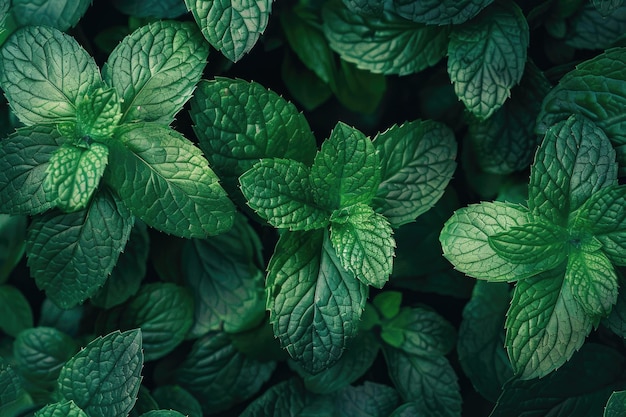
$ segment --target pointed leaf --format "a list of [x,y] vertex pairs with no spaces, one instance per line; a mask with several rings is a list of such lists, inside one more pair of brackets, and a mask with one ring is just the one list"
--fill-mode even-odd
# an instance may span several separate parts
[[113,134],[122,117],[121,108],[121,101],[114,88],[106,87],[98,87],[90,90],[87,95],[81,98],[77,106],[77,118],[76,122],[77,132],[89,146],[92,139],[104,141],[108,140]]
[[85,412],[72,401],[68,401],[66,402],[61,402],[50,404],[44,407],[35,413],[34,417],[89,417]]
[[19,289],[11,285],[0,285],[0,330],[10,336],[15,337],[23,330],[33,327],[33,314],[29,302]]
[[27,395],[23,388],[20,378],[13,368],[9,365],[0,357],[0,412],[4,412],[11,413],[14,407],[19,410]]
[[20,26],[50,26],[63,31],[75,26],[84,15],[91,3],[91,0],[58,0],[54,2],[43,0],[12,0],[12,12]]
[[609,48],[618,42],[626,29],[626,6],[618,4],[614,9],[607,14],[603,14],[603,10],[599,10],[593,1],[585,4],[568,22],[568,33],[565,39],[565,43],[570,46],[577,49],[603,50]]
[[156,388],[152,393],[155,398],[158,402],[160,408],[165,409],[177,410],[188,417],[203,417],[202,409],[197,399],[186,390],[177,385],[164,385]]
[[398,14],[407,19],[426,24],[433,25],[460,24],[466,22],[474,17],[483,9],[493,2],[493,0],[394,0],[394,9]]
[[618,417],[623,416],[626,412],[626,391],[618,391],[612,393],[608,401],[607,402],[603,417]]
[[586,314],[592,317],[607,316],[616,302],[618,294],[618,279],[612,264],[607,257],[601,250],[592,252],[584,250],[570,250],[565,278],[569,283],[572,290],[572,295],[582,308]]

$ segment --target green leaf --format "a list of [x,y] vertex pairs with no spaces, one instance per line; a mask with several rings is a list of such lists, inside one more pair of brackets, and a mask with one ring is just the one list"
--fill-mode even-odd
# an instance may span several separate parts
[[143,121],[168,125],[173,121],[175,116],[192,95],[194,89],[202,74],[208,55],[208,48],[192,23],[173,21],[156,21],[143,26],[125,38],[112,52],[102,71],[105,80],[116,89],[122,101],[122,122]]
[[157,401],[160,408],[165,409],[177,410],[188,417],[203,417],[202,409],[198,401],[187,391],[181,387],[176,385],[164,385],[156,388],[152,394]]
[[358,14],[377,15],[381,14],[386,3],[378,0],[343,0],[343,4],[351,11]]
[[565,121],[557,123],[548,130],[543,141],[536,154],[530,177],[528,205],[531,211],[557,225],[566,226],[570,214],[581,206],[589,197],[602,188],[617,183],[617,165],[615,161],[615,152],[603,131],[587,118],[581,116],[573,115]]
[[17,415],[18,410],[21,412],[25,405],[32,404],[30,398],[23,388],[20,378],[12,367],[9,365],[0,357],[0,412],[9,415]]
[[148,389],[144,385],[140,385],[137,400],[134,405],[128,417],[138,417],[143,414],[153,410],[158,410],[159,406],[150,393]]
[[114,266],[129,237],[133,222],[132,217],[124,205],[112,193],[102,188],[92,199],[87,208],[68,214],[52,211],[34,218],[28,230],[27,245],[28,264],[38,287],[46,292],[47,296],[59,306],[66,309],[81,303],[93,295],[103,285]]
[[376,136],[373,143],[379,154],[381,165],[381,181],[373,203],[377,211],[385,216],[394,228],[413,221],[419,216],[429,210],[441,197],[456,168],[455,161],[457,146],[454,134],[447,126],[437,122],[416,120],[392,127]]
[[350,272],[364,284],[382,288],[389,278],[393,268],[393,258],[395,246],[395,242],[392,236],[393,232],[385,217],[375,212],[371,207],[361,203],[358,203],[350,207],[336,211],[331,218],[330,239],[343,268]]
[[50,159],[64,141],[55,128],[51,126],[34,126],[19,129],[7,138],[0,141],[0,212],[12,214],[36,214],[46,211],[52,207],[53,198],[43,186],[46,177]]
[[332,210],[360,203],[369,204],[372,199],[380,182],[379,158],[373,145],[369,138],[355,128],[349,126],[339,122],[332,131],[329,138],[325,140],[314,160],[310,175],[316,202],[325,207]]
[[327,3],[323,10],[323,28],[332,49],[338,53],[344,60],[354,63],[357,67],[376,73],[405,75],[419,72],[428,67],[436,64],[445,56],[450,29],[446,27],[428,26],[406,20],[390,11],[385,10],[380,16],[357,15],[337,0]]
[[377,74],[364,69],[360,69],[353,63],[340,59],[338,72],[335,83],[331,85],[332,90],[340,103],[351,111],[366,114],[371,114],[380,108],[380,104],[387,90],[387,86],[386,77],[381,74]]
[[434,25],[461,24],[473,18],[483,9],[493,2],[493,0],[393,0],[394,8],[397,13],[403,17],[423,24]]
[[51,157],[46,171],[47,175],[43,184],[46,194],[53,198],[53,204],[66,212],[72,212],[85,208],[96,190],[107,165],[109,152],[107,146],[99,143],[92,143],[87,149],[66,143],[62,145]]
[[247,200],[250,207],[261,217],[276,228],[285,228],[291,230],[307,230],[323,228],[328,225],[330,214],[325,207],[315,201],[314,190],[309,168],[302,163],[292,160],[276,158],[272,159],[262,159],[240,177],[241,191]]
[[607,14],[605,14],[591,2],[587,2],[583,8],[568,21],[568,33],[565,39],[565,43],[570,46],[579,49],[603,50],[609,48],[620,40],[626,30],[626,6],[619,5]]
[[263,384],[268,380],[275,368],[275,362],[260,362],[250,358],[236,350],[225,333],[211,333],[195,341],[190,352],[182,363],[177,368],[175,374],[175,382],[193,394],[200,402],[205,413],[214,413],[231,408],[232,406],[248,399],[257,393]]
[[182,275],[194,298],[194,322],[189,334],[199,337],[212,330],[223,330],[230,333],[248,330],[265,318],[264,272],[256,257],[262,248],[258,237],[245,218],[239,217],[231,230],[218,236],[202,240],[194,240],[187,243],[182,256]]
[[622,5],[623,0],[592,0],[591,3],[600,12],[602,16],[608,16]]
[[12,271],[23,257],[25,245],[27,222],[26,216],[17,216],[0,214],[0,284],[5,283]]
[[177,411],[171,410],[153,410],[148,412],[141,415],[140,417],[189,417]]
[[386,291],[377,295],[373,298],[372,303],[380,313],[383,318],[387,319],[391,319],[395,317],[399,314],[401,306],[402,300],[402,292],[396,291]]
[[523,75],[529,41],[529,28],[522,10],[512,0],[493,4],[476,18],[462,26],[456,27],[452,30],[448,47],[448,70],[457,95],[472,114],[481,119],[487,119],[504,104],[510,95],[511,88],[519,83]]
[[111,137],[122,117],[120,100],[115,89],[113,88],[98,87],[93,89],[78,102],[77,109],[77,120],[76,122],[78,134],[88,145],[92,139],[105,141]]
[[143,18],[148,17],[152,17],[160,19],[173,19],[186,13],[187,11],[184,1],[178,0],[114,0],[113,3],[115,7],[123,13],[131,16]]
[[312,71],[308,69],[298,62],[291,53],[285,51],[281,68],[281,77],[290,94],[296,102],[300,104],[306,111],[312,111],[320,106],[332,97],[333,93],[329,85],[325,83]]
[[339,359],[349,339],[357,334],[361,314],[365,305],[368,288],[342,267],[326,231],[317,230],[305,232],[286,232],[281,235],[269,264],[266,282],[267,305],[275,335],[287,351],[303,368],[312,373],[317,373],[329,367]]
[[607,402],[603,417],[618,417],[623,416],[626,412],[626,391],[618,391],[612,393]]
[[337,414],[346,417],[388,417],[399,402],[399,398],[397,392],[391,387],[382,384],[366,381],[363,385],[346,387],[334,395],[334,400]]
[[53,2],[45,0],[12,0],[12,13],[19,26],[49,26],[57,29],[63,31],[75,26],[84,15],[91,3],[91,0],[62,0]]
[[211,81],[201,81],[190,102],[191,106],[190,114],[195,126],[193,126],[201,147],[231,196],[238,192],[238,178],[262,158],[283,158],[295,160],[311,166],[317,149],[316,140],[306,119],[293,104],[257,83],[225,78],[218,78]]
[[581,346],[592,329],[594,322],[575,299],[571,282],[564,278],[565,274],[563,268],[557,268],[527,279],[521,280],[516,285],[511,306],[507,314],[506,325],[507,332],[505,342],[514,373],[523,379],[531,379],[545,376],[566,363]]
[[33,314],[29,302],[19,289],[11,285],[0,285],[0,329],[9,336],[16,337],[20,332],[33,326]]
[[50,404],[44,407],[35,413],[34,417],[89,417],[85,412],[72,401],[67,401],[65,402],[61,402]]
[[150,123],[128,124],[118,130],[116,135],[121,144],[111,144],[109,157],[117,163],[109,165],[104,178],[119,194],[131,211],[148,225],[164,232],[182,237],[202,237],[221,233],[231,228],[233,220],[234,207],[219,183],[217,177],[209,167],[199,149],[177,132],[169,128]]
[[[99,70],[95,62],[73,38],[53,28],[41,26],[27,26],[14,33],[3,46],[0,55],[0,83],[12,109],[25,125],[41,124],[74,120],[76,113],[76,104],[100,78]],[[62,63],[57,57],[65,57]]]
[[442,355],[419,355],[409,354],[397,349],[386,347],[383,351],[387,363],[388,371],[390,377],[403,400],[415,402],[418,410],[426,415],[434,417],[458,417],[461,412],[461,396],[456,374],[447,359]]
[[408,402],[395,409],[388,417],[426,417],[427,415],[422,413],[421,407],[417,404],[413,402]]
[[58,381],[59,394],[65,399],[72,400],[91,417],[126,417],[135,403],[141,380],[141,372],[143,361],[140,329],[121,333],[117,331],[102,337],[98,337],[69,360],[62,369]]
[[192,13],[204,36],[213,47],[221,52],[225,57],[234,62],[238,61],[253,48],[260,36],[266,28],[271,10],[272,0],[253,1],[249,0],[184,0],[187,7]]
[[69,309],[63,309],[59,307],[47,297],[41,305],[40,317],[37,325],[41,327],[53,327],[67,334],[75,337],[78,336],[84,311],[84,305],[79,305]]
[[332,415],[335,409],[334,405],[329,398],[314,394],[305,389],[299,381],[295,379],[283,381],[273,386],[247,406],[240,417],[264,417],[268,416],[281,417],[328,415]]
[[567,268],[565,278],[569,283],[574,298],[579,304],[587,315],[591,317],[607,316],[616,302],[618,294],[618,279],[612,264],[605,254],[600,250],[592,252],[583,249],[570,251],[568,258]]

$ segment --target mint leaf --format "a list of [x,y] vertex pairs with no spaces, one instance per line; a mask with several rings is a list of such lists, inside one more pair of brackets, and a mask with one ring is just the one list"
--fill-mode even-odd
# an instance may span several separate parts
[[626,412],[626,391],[618,391],[612,393],[607,402],[603,417],[618,417],[624,415]]
[[53,198],[43,186],[46,177],[50,159],[63,143],[63,139],[53,126],[35,126],[17,129],[15,133],[0,142],[0,212],[12,214],[36,214],[46,211],[52,207]]
[[396,291],[385,291],[375,296],[372,301],[372,305],[376,307],[376,309],[384,319],[391,319],[395,317],[400,313],[402,300],[402,292]]
[[61,402],[50,404],[44,407],[35,413],[34,417],[89,417],[85,412],[72,401],[68,401],[66,402]]
[[159,406],[150,393],[148,389],[144,385],[140,385],[137,400],[134,405],[128,417],[138,417],[143,414],[149,412],[153,410],[158,410]]
[[23,330],[27,329],[33,326],[33,314],[29,302],[19,289],[11,285],[0,285],[0,329],[6,334],[10,336],[15,337]]
[[337,0],[326,3],[323,9],[323,28],[332,49],[338,53],[342,59],[355,64],[360,68],[376,73],[405,75],[419,72],[424,69],[437,63],[445,56],[448,42],[449,28],[445,27],[429,26],[409,21],[386,9],[380,16],[357,15]]
[[105,189],[100,189],[85,209],[68,214],[52,211],[34,218],[28,230],[27,245],[28,265],[37,284],[56,304],[63,308],[70,308],[90,297],[103,285],[116,263],[120,253],[128,239],[133,222],[130,214],[124,205],[111,193]]
[[6,282],[12,271],[20,261],[24,255],[27,221],[26,216],[16,216],[0,214],[0,241],[0,284]]
[[287,159],[276,159],[263,159],[240,177],[241,191],[248,201],[248,205],[261,217],[277,228],[285,228],[291,230],[304,230],[317,229],[327,226],[330,215],[327,210],[315,201],[313,186],[309,168],[303,163]]
[[358,330],[359,320],[367,298],[367,286],[359,281],[341,266],[325,229],[305,232],[286,232],[281,235],[269,264],[266,282],[267,304],[275,335],[286,350],[304,369],[312,373],[316,373],[327,368],[339,359],[349,339],[355,336]]
[[579,49],[589,49],[593,50],[602,49],[608,49],[620,40],[626,29],[626,7],[619,5],[608,14],[603,14],[592,2],[588,2],[568,22],[568,33],[565,39],[565,43],[570,46]]
[[347,417],[388,417],[399,402],[398,394],[393,388],[382,384],[365,381],[363,385],[346,387],[334,395],[335,410],[339,415]]
[[133,330],[122,333],[118,331],[102,337],[98,337],[70,359],[62,369],[58,381],[58,392],[64,399],[72,400],[91,417],[126,417],[135,403],[141,380],[141,371],[143,364],[143,359],[140,330]]
[[91,3],[89,0],[62,0],[53,2],[45,1],[17,0],[12,0],[12,13],[19,26],[50,26],[63,31],[75,26],[85,13]]
[[343,268],[350,272],[364,284],[382,288],[389,278],[393,268],[393,258],[395,246],[395,242],[392,236],[393,232],[385,217],[375,212],[371,207],[361,203],[346,208],[338,210],[331,216],[330,239]]
[[[93,139],[105,141],[113,135],[114,131],[122,116],[120,100],[115,89],[111,88],[98,87],[89,91],[89,93],[80,100],[77,106],[77,123],[78,134],[89,143]],[[91,139],[85,139],[84,136],[88,136]]]
[[314,160],[310,175],[316,202],[329,209],[336,209],[360,203],[368,204],[374,196],[380,181],[379,159],[375,149],[370,139],[356,129],[339,122],[332,131],[329,138],[325,140]]
[[152,393],[154,397],[158,402],[160,408],[165,409],[177,410],[188,417],[203,417],[202,409],[197,399],[187,391],[181,387],[176,385],[164,385],[156,388]]
[[602,16],[608,16],[622,5],[623,0],[592,0],[591,3],[600,12]]
[[433,25],[461,24],[475,17],[480,11],[494,1],[492,0],[393,0],[394,10],[401,16],[416,22]]
[[98,185],[108,162],[108,146],[98,143],[93,143],[87,148],[78,147],[70,144],[63,144],[51,157],[46,171],[47,175],[42,186],[53,199],[53,204],[65,212],[70,212],[82,209],[87,205]]
[[557,268],[520,281],[516,284],[511,305],[507,314],[506,325],[507,332],[505,342],[514,373],[523,379],[530,379],[544,376],[566,363],[581,346],[594,325],[594,321],[583,309],[574,297],[572,283],[565,276],[564,268]]
[[569,282],[574,299],[578,302],[587,315],[591,317],[606,316],[610,313],[611,309],[617,300],[618,290],[618,279],[612,264],[605,254],[600,250],[591,252],[584,249],[580,250],[573,250],[569,253],[566,273],[565,278]]
[[12,367],[8,364],[0,356],[0,411],[4,413],[15,413],[15,410],[20,410],[23,403],[28,403],[29,398],[22,386],[20,378]]
[[[91,86],[100,79],[99,69],[93,59],[87,53],[72,37],[52,28],[41,26],[28,26],[17,31],[5,43],[0,53],[0,85],[4,91],[12,109],[22,122],[27,125],[74,120],[76,113],[76,105],[79,99],[83,97]],[[60,62],[57,57],[66,57]]]
[[153,17],[161,19],[173,19],[186,13],[187,11],[185,4],[179,0],[112,0],[115,7],[123,13],[131,16],[140,17]]
[[381,170],[381,181],[373,203],[377,211],[385,216],[395,229],[411,221],[431,208],[442,195],[456,168],[455,160],[457,147],[453,132],[446,126],[438,122],[417,120],[394,126],[376,136],[373,143],[379,154]]
[[305,389],[299,381],[295,379],[283,381],[273,386],[247,406],[240,417],[263,417],[267,416],[282,417],[302,416],[311,415],[332,415],[335,409],[334,405],[329,398],[311,393]]
[[212,46],[221,52],[225,57],[234,62],[238,61],[253,48],[260,36],[266,28],[271,10],[272,0],[251,1],[247,0],[222,0],[216,1],[194,0],[184,0],[187,7],[192,13],[204,36]]
[[148,412],[141,415],[140,417],[189,417],[177,411],[171,410],[153,410]]
[[194,124],[193,128],[199,140],[200,146],[232,197],[238,190],[238,178],[262,158],[283,158],[295,160],[310,166],[317,150],[315,138],[307,121],[294,105],[277,94],[257,83],[236,79],[218,78],[210,81],[201,81],[190,102],[191,106],[190,114]]
[[377,0],[342,0],[343,4],[351,11],[358,14],[377,15],[381,14],[385,5],[385,2],[381,2]]
[[228,336],[224,333],[211,333],[195,341],[190,352],[182,363],[176,369],[174,378],[177,383],[198,398],[205,413],[214,413],[228,409],[234,405],[246,400],[256,394],[264,383],[268,380],[275,368],[275,362],[260,362],[250,358],[235,349]]
[[55,304],[48,298],[46,298],[41,305],[41,314],[38,322],[38,326],[43,327],[53,327],[67,334],[75,337],[78,336],[84,314],[84,305],[79,305],[69,309],[62,309]]
[[176,131],[156,124],[142,123],[126,125],[117,130],[116,137],[120,143],[110,144],[110,158],[117,163],[109,165],[104,178],[119,194],[133,214],[150,226],[159,230],[182,237],[203,237],[220,233],[232,227],[234,207],[219,184],[217,177],[209,167],[200,150]]
[[102,71],[104,80],[116,89],[122,100],[122,122],[144,121],[155,122],[166,125],[171,123],[176,115],[191,96],[194,89],[202,74],[208,55],[208,49],[192,23],[172,21],[158,21],[144,25],[128,36],[112,51]]
[[574,115],[566,120],[558,123],[547,131],[544,139],[536,154],[530,178],[528,206],[532,212],[545,218],[557,225],[566,226],[570,213],[580,207],[589,197],[602,188],[617,183],[617,164],[615,160],[615,152],[603,131],[585,117]]
[[469,111],[480,119],[487,119],[500,108],[510,95],[511,88],[520,82],[523,75],[529,41],[529,28],[522,10],[512,1],[493,4],[476,18],[462,26],[455,27],[451,33],[448,48],[448,71],[456,93]]
[[367,114],[371,114],[378,110],[387,89],[386,77],[382,74],[375,73],[359,68],[353,63],[340,59],[335,83],[330,85],[332,91],[341,104],[351,111]]

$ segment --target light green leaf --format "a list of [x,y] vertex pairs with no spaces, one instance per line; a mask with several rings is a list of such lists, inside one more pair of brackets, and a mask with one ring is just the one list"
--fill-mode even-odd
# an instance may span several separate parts
[[4,214],[0,214],[0,284],[6,282],[12,271],[20,261],[24,254],[27,223],[27,218],[24,216],[16,216]]
[[373,306],[375,306],[377,310],[384,319],[391,319],[397,316],[400,312],[402,300],[402,292],[398,291],[385,291],[375,296],[372,301]]
[[27,245],[28,264],[38,287],[46,292],[47,296],[59,306],[66,309],[81,303],[92,295],[103,285],[114,266],[129,237],[133,222],[132,216],[124,205],[112,193],[102,188],[92,199],[87,208],[68,214],[52,211],[34,218],[28,230]]
[[204,36],[212,46],[218,50],[231,61],[236,62],[252,49],[267,26],[271,10],[272,0],[262,0],[258,1],[246,0],[184,0],[187,7],[192,13]]
[[78,135],[88,146],[92,139],[105,141],[111,137],[122,117],[120,100],[114,88],[98,87],[89,91],[88,94],[81,98],[77,106],[77,117],[76,124]]
[[385,217],[375,212],[371,207],[361,203],[343,209],[337,210],[331,218],[330,239],[343,268],[349,271],[364,284],[382,288],[389,278],[393,268],[393,258],[395,247],[395,242],[392,236],[393,232]]
[[233,220],[234,207],[219,183],[217,177],[209,167],[199,149],[177,132],[169,128],[150,123],[128,124],[119,129],[116,136],[121,144],[114,144],[109,148],[111,160],[115,160],[116,164],[110,164],[105,174],[105,179],[119,194],[131,211],[148,225],[161,231],[183,237],[202,237],[221,233],[231,228]]
[[12,214],[36,214],[46,211],[52,207],[53,198],[43,186],[46,177],[50,159],[64,141],[55,128],[51,126],[34,126],[19,129],[8,137],[0,142],[0,212]]
[[33,326],[33,314],[29,302],[19,289],[11,285],[0,285],[0,330],[9,336],[16,337],[20,332]]
[[428,26],[406,20],[390,11],[385,10],[380,16],[369,16],[354,13],[337,0],[326,3],[323,12],[323,28],[331,46],[344,60],[354,63],[357,67],[376,73],[405,75],[419,72],[428,67],[436,64],[445,56],[450,29],[446,27]]
[[86,12],[91,2],[90,0],[57,0],[53,1],[45,0],[12,0],[12,13],[19,26],[50,26],[62,31],[66,31],[70,28],[75,26]]
[[[73,38],[53,28],[42,26],[28,26],[17,31],[6,41],[0,53],[0,84],[5,93],[11,107],[20,120],[26,125],[41,124],[73,120],[76,115],[76,103],[84,96],[91,86],[100,80],[99,70],[95,62]],[[57,57],[64,57],[61,63]]]
[[399,402],[399,396],[395,389],[386,385],[365,381],[363,385],[355,386],[348,386],[335,394],[334,399],[336,413],[343,417],[387,417],[392,412]]
[[85,412],[72,401],[68,401],[66,402],[61,402],[50,404],[44,407],[35,413],[34,417],[89,417]]
[[626,29],[626,6],[622,5],[618,5],[607,14],[603,14],[607,11],[599,8],[591,2],[587,2],[568,22],[568,32],[565,39],[565,43],[570,46],[579,49],[602,50],[609,48],[622,38]]
[[72,212],[85,208],[96,190],[107,165],[109,151],[107,146],[99,143],[93,143],[87,148],[80,147],[65,143],[51,156],[46,170],[47,174],[43,184],[46,194],[53,198],[53,204],[66,212]]
[[626,414],[626,391],[618,391],[612,393],[607,402],[606,407],[604,411],[603,417],[620,417]]
[[441,232],[440,237],[444,256],[460,271],[474,278],[497,282],[509,282],[532,276],[540,272],[534,264],[515,264],[499,256],[489,243],[489,237],[508,230],[512,227],[526,224],[530,222],[530,215],[527,209],[520,205],[498,202],[484,202],[459,209],[453,215],[445,224]]
[[601,250],[592,252],[583,250],[570,250],[565,278],[569,283],[574,298],[579,304],[587,315],[591,317],[607,316],[616,302],[618,294],[618,278],[611,262]]
[[141,372],[143,364],[143,357],[140,330],[133,330],[122,333],[118,331],[95,339],[68,361],[62,369],[58,381],[58,392],[65,399],[72,400],[91,417],[126,417],[135,403],[141,380]]
[[377,211],[385,216],[395,229],[413,220],[430,209],[441,197],[456,168],[455,161],[457,146],[454,134],[447,126],[437,122],[416,120],[392,127],[376,136],[373,143],[379,154],[381,165],[381,181],[373,203]]
[[310,166],[317,150],[316,140],[306,119],[293,104],[259,84],[238,79],[219,78],[209,81],[201,81],[190,102],[191,106],[190,114],[194,124],[193,128],[199,140],[200,146],[231,196],[238,193],[238,178],[262,158],[283,158],[295,160]]
[[335,411],[335,407],[330,398],[314,394],[305,389],[299,381],[295,379],[283,381],[273,386],[247,406],[240,417],[264,417],[268,416],[281,417],[330,415]]
[[615,160],[615,152],[604,132],[588,119],[574,114],[565,121],[557,123],[548,130],[536,154],[530,177],[528,205],[532,213],[561,226],[566,226],[571,213],[580,207],[589,197],[602,188],[617,183],[617,164]]
[[314,195],[314,189],[310,175],[310,169],[302,163],[294,160],[274,158],[275,159],[262,159],[240,177],[241,191],[247,200],[250,207],[262,218],[275,227],[293,230],[307,230],[323,228],[328,225],[330,215],[325,206],[317,202]]
[[266,282],[267,305],[275,335],[286,350],[304,369],[314,374],[328,368],[340,358],[348,341],[357,334],[360,317],[366,302],[368,290],[366,285],[362,283],[342,267],[326,231],[322,230],[304,232],[286,232],[281,235],[269,264]]
[[152,394],[157,401],[160,408],[165,409],[177,410],[188,417],[203,417],[202,409],[198,401],[187,391],[181,387],[176,385],[164,385],[156,388]]
[[461,24],[473,18],[483,9],[493,2],[493,0],[394,0],[394,9],[401,16],[416,22],[433,25]]
[[142,18],[149,17],[153,17],[159,19],[173,19],[182,15],[187,12],[186,6],[184,2],[180,0],[113,0],[114,6],[123,13],[129,15]]
[[591,3],[599,11],[602,16],[608,16],[622,5],[623,0],[592,0]]
[[143,26],[125,38],[112,52],[102,71],[105,80],[116,89],[122,101],[122,122],[142,121],[155,122],[166,125],[171,123],[176,115],[190,98],[206,64],[208,48],[192,23],[173,21],[156,21]]
[[205,413],[214,413],[231,408],[232,406],[248,399],[257,393],[261,387],[270,377],[276,366],[275,362],[260,362],[250,358],[235,349],[228,336],[224,333],[211,333],[195,341],[190,352],[182,363],[177,368],[175,374],[175,382],[190,392],[198,399]]
[[403,400],[415,402],[417,409],[426,415],[434,417],[460,417],[462,400],[456,374],[447,359],[442,355],[419,355],[409,354],[395,348],[385,347],[383,351],[387,363],[388,371],[390,377]]
[[507,314],[506,325],[507,332],[505,342],[514,373],[523,379],[531,379],[545,376],[566,363],[582,345],[594,324],[594,320],[588,316],[574,297],[570,281],[565,279],[565,271],[560,267],[520,281],[516,285],[511,306]]
[[453,28],[448,47],[448,72],[455,88],[455,92],[470,112],[480,119],[487,119],[504,104],[510,95],[511,88],[519,83],[523,75],[529,41],[529,28],[522,10],[512,1],[495,3],[470,22],[462,26]]

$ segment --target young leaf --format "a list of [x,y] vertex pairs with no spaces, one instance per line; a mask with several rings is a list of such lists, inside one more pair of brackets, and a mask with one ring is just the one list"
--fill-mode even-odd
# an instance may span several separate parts
[[21,128],[7,138],[0,142],[0,212],[12,214],[37,214],[45,211],[52,207],[53,198],[43,186],[51,157],[65,141],[53,126],[35,126]]
[[182,237],[203,237],[220,233],[232,227],[234,207],[219,184],[217,177],[209,167],[199,149],[177,132],[169,128],[150,123],[127,124],[118,130],[116,136],[120,143],[111,144],[109,157],[117,163],[109,165],[104,178],[119,194],[133,214],[150,226],[162,231]]
[[[4,91],[11,107],[22,122],[27,125],[50,123],[73,120],[76,115],[76,104],[100,78],[99,70],[95,62],[73,38],[53,28],[42,26],[28,26],[17,31],[7,40],[0,53],[0,85]],[[65,57],[61,62],[58,57]]]
[[448,27],[427,26],[409,21],[386,9],[380,16],[371,16],[355,14],[338,0],[327,2],[323,9],[323,28],[331,46],[344,60],[356,64],[358,68],[365,69],[375,73],[404,75],[416,73],[439,62],[445,55],[450,31]]
[[510,95],[511,88],[520,82],[523,75],[529,41],[529,28],[522,10],[512,1],[494,3],[476,18],[462,26],[455,27],[452,31],[448,48],[448,71],[456,93],[470,112],[480,119],[487,119],[500,108]]
[[285,228],[291,230],[307,230],[323,228],[328,225],[330,214],[325,207],[315,201],[312,181],[309,177],[310,169],[303,163],[287,159],[276,159],[262,159],[240,177],[241,190],[251,208],[261,217],[277,228]]
[[331,218],[330,239],[343,268],[350,272],[364,284],[382,288],[389,278],[393,268],[393,258],[395,246],[395,242],[392,236],[393,232],[385,217],[375,212],[371,207],[361,203],[343,209],[337,210]]
[[0,285],[0,330],[10,336],[15,337],[23,330],[33,327],[33,314],[29,302],[19,289],[10,285]]
[[203,417],[202,409],[198,400],[186,390],[179,386],[175,385],[163,385],[156,388],[152,393],[154,397],[158,402],[160,408],[165,409],[177,410],[188,417]]
[[399,402],[399,398],[395,389],[386,385],[366,381],[363,385],[357,386],[348,386],[335,394],[334,397],[335,409],[338,415],[349,417],[388,417]]
[[483,9],[493,2],[493,0],[394,0],[394,9],[398,14],[407,19],[430,25],[443,25],[452,24],[457,25],[465,22],[473,18]]
[[517,283],[506,321],[506,347],[515,374],[524,379],[543,377],[566,363],[581,346],[594,325],[594,321],[583,309],[573,296],[572,282],[564,278],[565,274],[563,268],[556,268],[533,277],[521,280]]
[[115,89],[113,88],[98,87],[93,89],[77,103],[77,118],[76,122],[78,135],[89,145],[92,139],[105,141],[110,138],[113,134],[117,125],[120,121],[122,116],[120,100]]
[[349,339],[355,336],[358,330],[359,320],[367,298],[367,286],[363,284],[341,266],[340,262],[325,230],[316,230],[305,232],[286,232],[281,235],[269,264],[266,282],[267,305],[275,335],[291,356],[306,370],[312,373],[317,373],[327,368],[339,359]]
[[0,241],[0,284],[6,282],[12,271],[20,261],[24,254],[27,225],[27,218],[24,216],[17,216],[0,214]]
[[380,181],[379,159],[375,149],[370,139],[356,129],[339,122],[332,131],[329,138],[322,145],[320,152],[316,156],[310,174],[311,181],[316,202],[324,207],[334,210],[360,203],[369,204],[375,194]]
[[69,28],[74,27],[83,16],[92,2],[89,0],[58,0],[54,2],[46,1],[16,0],[12,0],[12,13],[19,26],[48,26],[53,27],[61,31],[67,31]]
[[62,369],[58,379],[58,391],[62,398],[73,401],[91,417],[126,417],[135,403],[141,380],[141,372],[143,364],[143,359],[140,330],[133,330],[122,333],[118,331],[102,337],[98,337],[70,359]]
[[236,62],[252,49],[260,36],[266,28],[271,10],[272,0],[251,1],[247,0],[220,0],[216,1],[198,0],[184,0],[187,7],[192,13],[204,36],[212,46],[218,50],[231,61]]
[[583,250],[571,250],[569,254],[565,278],[569,283],[574,298],[579,304],[587,315],[591,317],[607,316],[616,302],[618,294],[618,279],[612,264],[605,254],[600,250],[592,252]]
[[156,21],[143,26],[124,39],[112,52],[102,71],[104,80],[116,89],[122,100],[122,122],[142,121],[155,122],[166,125],[171,123],[176,115],[191,96],[196,84],[199,80],[205,67],[209,49],[192,23],[173,21]]
[[89,417],[85,412],[72,401],[54,403],[46,406],[41,409],[34,414],[34,417]]
[[264,383],[268,380],[275,368],[275,362],[260,362],[250,358],[235,349],[228,336],[224,333],[211,333],[195,341],[190,352],[182,363],[177,367],[174,378],[177,383],[198,398],[205,413],[213,413],[228,409],[234,405],[247,399],[256,394]]
[[604,413],[603,417],[618,417],[623,416],[626,412],[626,391],[621,391],[613,392],[607,402]]
[[381,170],[381,182],[376,193],[373,203],[377,211],[385,216],[394,228],[410,222],[431,208],[441,197],[456,168],[455,160],[457,147],[453,132],[446,126],[438,122],[417,120],[394,126],[376,136],[373,143],[379,154]]
[[28,231],[27,242],[28,264],[38,286],[59,306],[67,309],[81,303],[92,295],[103,285],[116,263],[118,258],[128,239],[133,223],[132,216],[118,198],[104,188],[99,190],[85,209],[68,214],[52,211],[33,219]]

